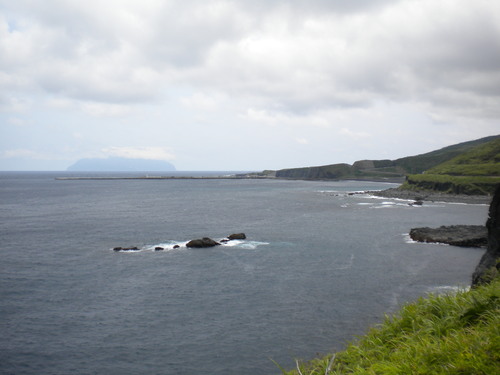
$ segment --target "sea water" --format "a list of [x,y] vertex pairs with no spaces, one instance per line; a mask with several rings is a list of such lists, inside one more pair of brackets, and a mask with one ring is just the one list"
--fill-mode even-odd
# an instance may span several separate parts
[[[93,374],[252,375],[281,373],[273,362],[292,368],[294,358],[306,359],[342,349],[347,343],[405,303],[428,293],[467,288],[470,277],[484,250],[432,244],[415,244],[407,238],[411,227],[485,223],[488,206],[426,202],[422,207],[412,207],[405,201],[373,197],[368,194],[348,194],[355,191],[380,190],[395,186],[391,184],[351,181],[218,180],[54,180],[68,173],[13,173],[0,173],[0,374]],[[217,240],[242,231],[248,239],[206,249],[185,248],[186,241],[207,236]],[[116,252],[112,248],[137,246],[140,251]]]

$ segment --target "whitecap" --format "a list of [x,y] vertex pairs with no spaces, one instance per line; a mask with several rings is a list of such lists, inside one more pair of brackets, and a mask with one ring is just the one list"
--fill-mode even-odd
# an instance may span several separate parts
[[403,233],[402,235],[404,239],[405,243],[411,244],[415,244],[419,243],[419,242],[412,239],[408,233]]
[[[163,252],[184,250],[187,248],[186,245],[189,241],[168,241],[150,245],[146,245],[142,247],[137,250],[120,250],[116,252],[131,253],[154,252]],[[252,241],[242,240],[231,240],[226,242],[227,238],[224,238],[218,241],[221,247],[232,247],[244,249],[254,249],[260,246],[265,245],[269,245],[269,242]]]
[[232,240],[221,244],[222,246],[229,247],[236,247],[244,249],[254,249],[258,247],[259,246],[265,245],[269,245],[269,243],[265,242],[254,241],[238,240]]
[[[152,251],[171,251],[178,250],[184,248],[186,248],[186,245],[188,241],[167,241],[169,242],[164,242],[152,245],[145,246],[143,249],[145,250]],[[162,248],[160,249],[156,250],[158,249],[156,248]]]

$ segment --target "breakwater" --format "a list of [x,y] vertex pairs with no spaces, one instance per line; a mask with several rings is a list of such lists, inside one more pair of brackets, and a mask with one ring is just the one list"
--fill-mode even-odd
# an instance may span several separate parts
[[128,177],[108,177],[100,176],[98,177],[56,177],[55,180],[230,180],[253,179],[268,179],[271,177],[255,176],[150,176]]

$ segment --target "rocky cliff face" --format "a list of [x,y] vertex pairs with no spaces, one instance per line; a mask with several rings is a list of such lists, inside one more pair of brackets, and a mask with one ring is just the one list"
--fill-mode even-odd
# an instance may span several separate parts
[[500,263],[497,262],[500,260],[500,185],[498,185],[490,205],[489,212],[489,216],[486,225],[488,232],[488,241],[487,250],[481,259],[472,276],[472,285],[475,286],[489,281],[489,279],[499,272]]

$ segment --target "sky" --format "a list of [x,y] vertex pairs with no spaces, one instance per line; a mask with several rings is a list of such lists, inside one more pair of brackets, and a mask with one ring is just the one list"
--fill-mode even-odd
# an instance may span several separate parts
[[81,158],[127,157],[170,161],[179,170],[221,170],[234,171],[274,169],[353,162],[362,159],[393,159],[428,152],[453,144],[500,133],[500,2],[496,0],[251,0],[0,0],[0,170],[63,170]]

